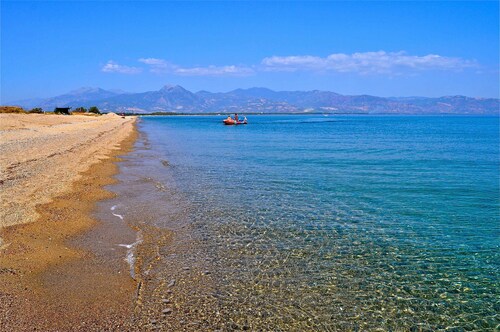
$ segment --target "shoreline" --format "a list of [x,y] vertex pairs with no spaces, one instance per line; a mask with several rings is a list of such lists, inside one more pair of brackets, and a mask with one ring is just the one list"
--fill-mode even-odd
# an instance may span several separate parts
[[[138,134],[134,119],[127,130],[119,127],[123,132],[120,136],[114,137],[117,141],[108,142],[111,147],[84,171],[73,175],[74,181],[65,190],[61,190],[47,202],[36,204],[36,221],[7,226],[0,230],[0,235],[3,239],[3,246],[0,250],[0,326],[10,331],[41,330],[47,331],[62,330],[80,331],[132,329],[133,305],[137,283],[128,275],[129,267],[125,261],[126,249],[118,250],[110,263],[109,257],[100,257],[75,241],[89,233],[101,224],[93,215],[97,202],[114,197],[114,194],[106,190],[105,186],[116,183],[114,177],[118,172],[119,156],[130,152]],[[96,242],[110,240],[98,234],[94,234],[90,240]],[[105,130],[105,134],[99,133],[97,139],[109,132]],[[62,154],[63,159],[72,156]],[[65,126],[64,122],[55,126]],[[67,133],[72,128],[65,128]]]

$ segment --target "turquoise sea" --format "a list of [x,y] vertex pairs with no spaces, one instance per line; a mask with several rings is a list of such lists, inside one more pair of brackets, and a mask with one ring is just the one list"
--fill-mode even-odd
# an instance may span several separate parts
[[[140,235],[139,243],[156,246],[149,251],[137,251],[131,263],[140,262],[145,286],[150,278],[152,298],[173,275],[177,283],[197,284],[198,273],[183,278],[183,272],[201,266],[210,278],[210,292],[191,290],[189,301],[184,299],[183,309],[191,303],[199,310],[188,315],[205,317],[196,322],[199,329],[243,330],[284,331],[331,330],[436,331],[485,331],[498,329],[500,322],[500,284],[499,121],[498,117],[419,116],[253,115],[246,126],[223,126],[221,116],[187,116],[141,117],[138,127],[141,134],[134,150],[120,164],[119,184],[111,188],[119,195],[111,204]],[[174,233],[172,241],[152,243],[159,228]],[[169,319],[178,320],[172,327],[188,323],[174,313]],[[156,251],[156,260],[147,256]]]

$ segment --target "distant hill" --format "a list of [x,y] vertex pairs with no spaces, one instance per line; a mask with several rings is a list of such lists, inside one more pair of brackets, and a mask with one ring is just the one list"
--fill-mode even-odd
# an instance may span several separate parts
[[367,95],[342,95],[334,92],[314,90],[310,91],[275,91],[265,88],[238,89],[223,93],[214,93],[206,91],[191,92],[178,85],[167,85],[157,91],[151,91],[140,93],[126,93],[115,90],[111,91],[98,88],[82,88],[63,95],[45,99],[30,99],[12,103],[26,108],[41,107],[46,110],[51,110],[55,107],[83,107],[98,106],[103,112],[128,112],[141,113],[164,112],[189,113],[226,113],[231,112],[250,113],[295,113],[312,112],[335,113],[392,114],[475,114],[479,115],[494,114],[499,114],[500,108],[500,100],[492,98],[477,98],[461,96],[448,96],[436,98],[417,97],[386,98]]
[[106,90],[99,88],[82,87],[82,88],[75,90],[59,96],[44,99],[40,98],[23,100],[12,102],[17,106],[21,106],[26,109],[37,107],[40,107],[47,111],[51,111],[56,107],[62,107],[73,106],[71,107],[87,106],[101,101],[118,95],[124,95],[123,92],[115,92]]

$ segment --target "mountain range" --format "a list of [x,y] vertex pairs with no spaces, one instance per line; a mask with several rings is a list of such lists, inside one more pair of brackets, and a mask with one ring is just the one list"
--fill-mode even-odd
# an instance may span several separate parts
[[122,112],[144,114],[158,112],[193,113],[296,113],[312,112],[335,113],[392,114],[499,114],[500,106],[500,100],[495,98],[477,98],[462,96],[447,96],[435,98],[423,97],[398,97],[391,98],[366,95],[344,95],[333,92],[316,90],[310,91],[275,91],[265,88],[238,89],[228,92],[213,93],[206,91],[191,92],[178,85],[165,85],[161,90],[138,93],[130,93],[114,90],[106,90],[99,88],[82,88],[59,96],[43,99],[29,99],[17,101],[12,104],[26,108],[40,107],[47,111],[51,111],[55,107],[84,107],[97,106],[102,112]]

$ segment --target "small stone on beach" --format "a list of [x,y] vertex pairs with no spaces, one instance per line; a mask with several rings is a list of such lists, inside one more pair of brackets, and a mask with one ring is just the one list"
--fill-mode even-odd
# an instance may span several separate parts
[[169,288],[173,287],[175,285],[176,281],[174,278],[173,280],[171,280],[169,284],[166,286]]
[[172,313],[172,309],[171,308],[167,308],[167,309],[162,310],[162,314],[167,315]]

